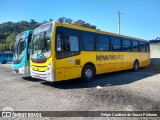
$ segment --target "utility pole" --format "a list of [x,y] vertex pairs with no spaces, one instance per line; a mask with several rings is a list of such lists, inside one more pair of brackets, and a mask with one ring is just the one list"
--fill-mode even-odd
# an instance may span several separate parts
[[118,9],[118,33],[120,36],[120,11]]
[[126,14],[126,12],[122,13],[118,10],[118,33],[120,36],[120,14]]

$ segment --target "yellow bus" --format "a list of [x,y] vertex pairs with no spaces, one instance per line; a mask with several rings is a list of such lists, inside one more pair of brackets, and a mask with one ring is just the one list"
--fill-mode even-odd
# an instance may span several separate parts
[[127,36],[115,34],[98,30],[83,27],[74,25],[66,24],[56,22],[54,23],[50,23],[44,24],[36,28],[33,33],[31,42],[30,65],[31,77],[35,78],[39,78],[48,81],[52,81],[52,82],[72,79],[81,77],[85,81],[90,81],[94,79],[97,74],[107,73],[112,72],[130,69],[137,71],[141,67],[146,66],[150,64],[150,53],[149,42],[144,40]]

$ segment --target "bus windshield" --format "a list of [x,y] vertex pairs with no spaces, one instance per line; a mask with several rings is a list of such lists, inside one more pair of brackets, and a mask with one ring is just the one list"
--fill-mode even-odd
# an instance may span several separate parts
[[41,26],[35,29],[32,37],[31,48],[31,53],[30,57],[33,59],[41,59],[50,57],[51,51],[51,38],[52,28],[52,24],[48,24]]
[[23,38],[19,38],[21,39],[17,42],[15,42],[15,47],[14,54],[14,58],[12,59],[17,60],[23,59],[21,58],[23,57],[25,52],[24,52],[26,47],[25,43],[25,39]]

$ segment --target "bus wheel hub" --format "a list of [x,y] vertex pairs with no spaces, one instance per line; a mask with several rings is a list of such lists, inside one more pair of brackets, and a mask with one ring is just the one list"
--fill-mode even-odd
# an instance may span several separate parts
[[92,70],[91,69],[87,69],[85,73],[87,77],[92,77]]

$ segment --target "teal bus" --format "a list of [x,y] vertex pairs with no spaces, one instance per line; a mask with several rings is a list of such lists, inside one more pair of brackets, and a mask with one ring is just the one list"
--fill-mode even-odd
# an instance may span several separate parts
[[30,74],[29,58],[29,45],[31,41],[32,34],[32,30],[28,30],[23,32],[22,32],[17,35],[15,41],[14,51],[13,58],[13,62],[12,66],[13,70],[14,73],[25,74]]

